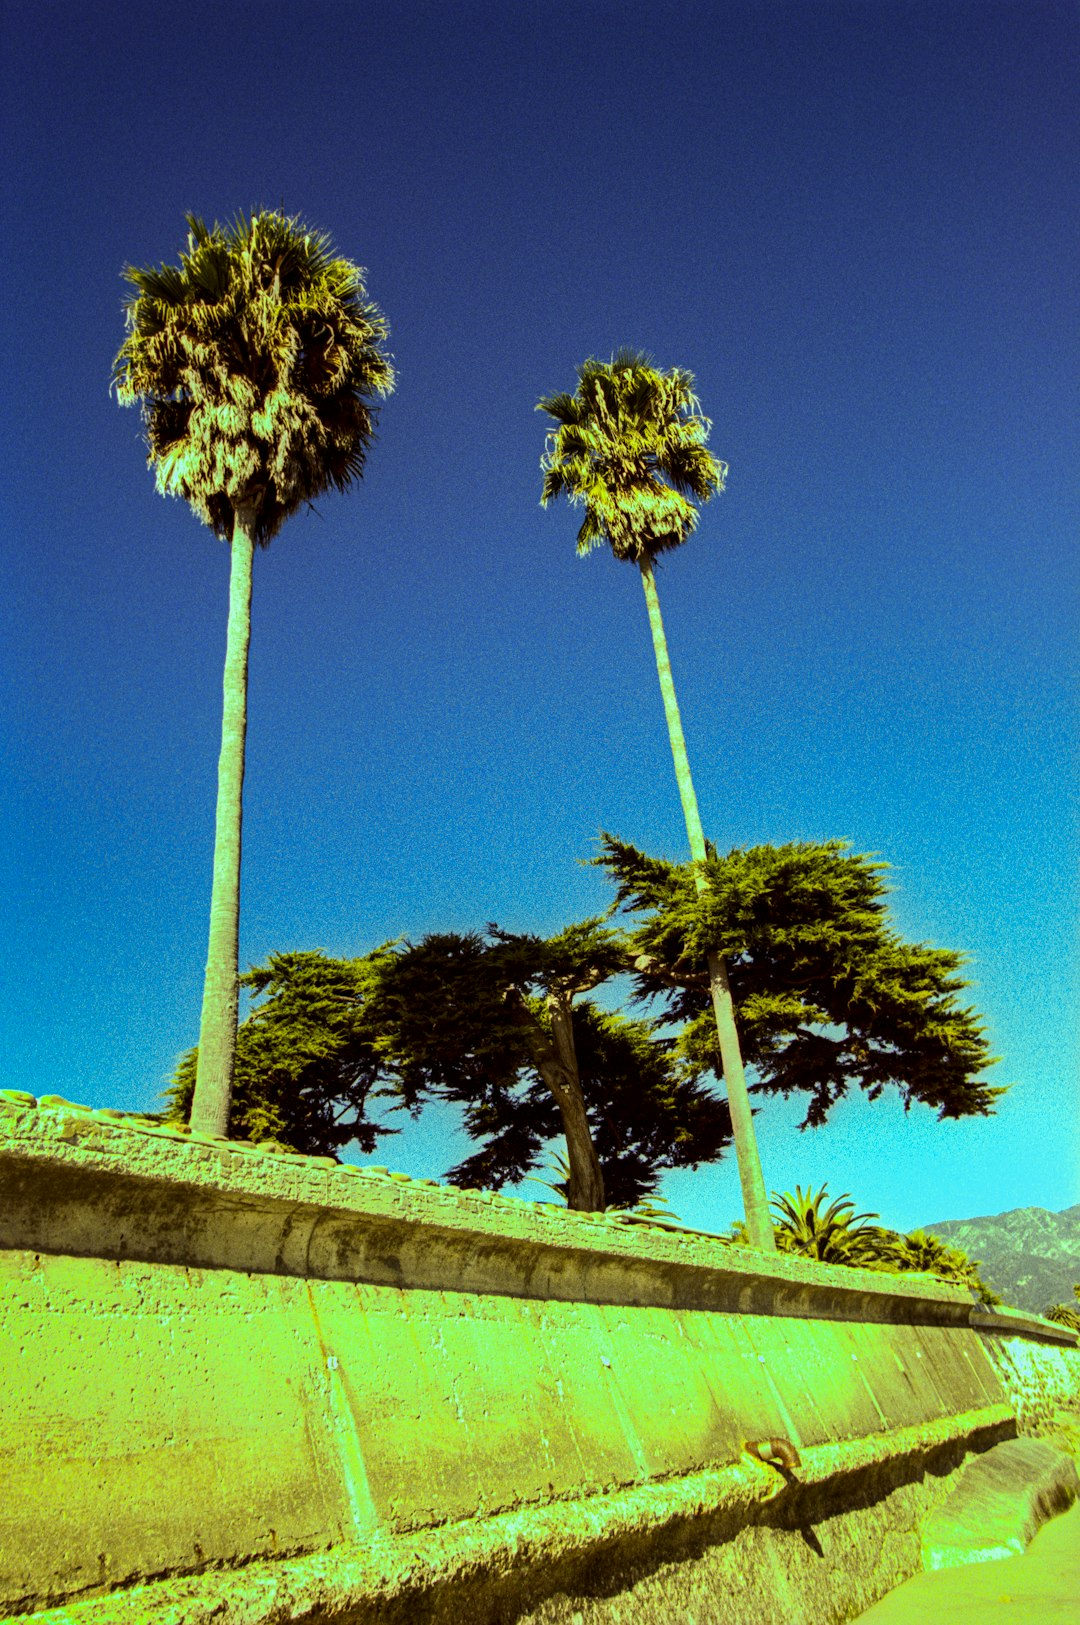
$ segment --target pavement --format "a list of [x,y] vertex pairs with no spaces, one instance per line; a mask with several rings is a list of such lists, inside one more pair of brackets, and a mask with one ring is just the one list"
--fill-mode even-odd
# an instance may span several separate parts
[[1022,1555],[916,1574],[858,1617],[859,1625],[1077,1625],[1080,1620],[1080,1500],[1068,1510],[1041,1526]]

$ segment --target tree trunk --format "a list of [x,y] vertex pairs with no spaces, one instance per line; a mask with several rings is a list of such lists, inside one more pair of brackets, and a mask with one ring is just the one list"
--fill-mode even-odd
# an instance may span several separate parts
[[559,1108],[566,1144],[569,1173],[567,1197],[567,1207],[577,1211],[605,1211],[605,1198],[602,1172],[592,1138],[580,1085],[573,1034],[570,996],[549,993],[546,1000],[553,1031],[548,1035],[517,988],[510,988],[507,995],[513,1002],[515,1017],[526,1029],[528,1043],[533,1062]]
[[235,511],[231,553],[228,626],[223,686],[222,734],[219,767],[209,939],[198,1050],[197,1073],[190,1116],[191,1130],[223,1136],[227,1134],[232,1086],[238,1011],[238,950],[243,776],[244,772],[251,589],[256,510],[243,506]]
[[[720,1052],[723,1077],[729,1103],[748,1234],[751,1245],[759,1250],[776,1251],[775,1241],[753,1123],[726,965],[720,953],[710,953],[707,960],[711,993]],[[701,866],[706,862],[706,845],[690,769],[655,582],[651,565],[646,561],[640,565],[675,770],[695,871],[695,881],[699,894],[707,888]]]

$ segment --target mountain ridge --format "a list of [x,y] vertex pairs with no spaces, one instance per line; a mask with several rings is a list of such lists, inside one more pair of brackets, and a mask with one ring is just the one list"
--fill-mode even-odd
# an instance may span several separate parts
[[998,1214],[929,1223],[919,1227],[962,1249],[980,1264],[980,1277],[1004,1298],[1007,1305],[1040,1314],[1056,1303],[1075,1304],[1073,1286],[1080,1281],[1080,1203],[1056,1212],[1040,1207],[1013,1208]]

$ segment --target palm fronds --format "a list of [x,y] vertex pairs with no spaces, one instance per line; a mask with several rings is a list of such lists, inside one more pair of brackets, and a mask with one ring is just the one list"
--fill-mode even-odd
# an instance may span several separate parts
[[1060,1303],[1052,1306],[1045,1311],[1045,1318],[1076,1332],[1080,1332],[1080,1283],[1073,1287],[1074,1296],[1077,1301],[1076,1306]]
[[554,420],[543,459],[542,506],[564,492],[572,503],[586,508],[577,543],[581,555],[604,543],[610,545],[616,557],[641,564],[685,541],[697,523],[697,504],[723,489],[728,467],[710,454],[705,445],[711,426],[694,394],[692,374],[678,368],[659,372],[644,353],[621,349],[608,363],[591,358],[579,366],[576,392],[558,392],[542,399],[537,406]]
[[857,1264],[879,1260],[890,1248],[889,1234],[871,1222],[879,1216],[875,1213],[855,1213],[855,1203],[846,1193],[825,1204],[829,1188],[825,1184],[817,1192],[796,1186],[794,1192],[773,1193],[772,1206],[776,1214],[775,1231],[779,1250],[794,1253],[828,1263]]
[[[894,1274],[922,1273],[966,1288],[988,1307],[1003,1301],[980,1277],[981,1263],[934,1235],[918,1230],[906,1235],[875,1223],[877,1213],[856,1213],[853,1199],[846,1193],[828,1202],[828,1185],[816,1190],[796,1186],[794,1191],[772,1192],[777,1250],[830,1264],[869,1269]],[[742,1246],[747,1244],[746,1226],[736,1221],[726,1238]],[[1048,1317],[1071,1325],[1072,1310],[1057,1305],[1060,1313],[1048,1312]]]
[[394,373],[383,347],[389,330],[379,309],[366,300],[363,269],[335,254],[329,238],[278,212],[261,212],[210,229],[196,215],[188,216],[188,240],[179,264],[124,271],[133,291],[126,303],[127,336],[114,362],[112,382],[121,404],[141,404],[147,429],[148,459],[162,493],[181,496],[219,537],[231,538],[236,506],[256,509],[256,541],[266,544],[295,510],[328,489],[342,490],[362,475],[376,420],[374,399],[391,393]]

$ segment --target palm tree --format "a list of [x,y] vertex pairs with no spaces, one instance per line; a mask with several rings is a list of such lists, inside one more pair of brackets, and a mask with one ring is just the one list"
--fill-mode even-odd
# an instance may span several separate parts
[[856,1213],[854,1203],[847,1192],[825,1205],[829,1189],[824,1185],[816,1192],[796,1186],[794,1192],[773,1193],[773,1205],[777,1213],[777,1237],[780,1250],[828,1263],[874,1265],[891,1261],[896,1253],[897,1237],[870,1222],[879,1216],[875,1213]]
[[[622,349],[607,363],[592,358],[579,367],[575,393],[556,393],[537,404],[557,425],[548,433],[541,503],[546,506],[561,493],[586,510],[576,543],[580,556],[607,542],[616,558],[638,566],[643,584],[674,763],[699,894],[704,891],[707,848],[690,770],[654,576],[654,559],[684,543],[698,522],[696,505],[723,489],[728,467],[709,452],[705,443],[712,424],[701,415],[691,373],[676,368],[659,372],[644,354]],[[726,965],[720,952],[708,954],[708,970],[724,1081],[728,1095],[750,1245],[765,1251],[776,1250],[747,1089]]]
[[1073,1287],[1074,1296],[1077,1301],[1077,1307],[1062,1303],[1055,1304],[1044,1311],[1044,1318],[1061,1325],[1073,1331],[1080,1332],[1080,1283]]
[[980,1273],[983,1266],[981,1261],[971,1259],[965,1251],[946,1242],[934,1234],[919,1228],[907,1234],[897,1237],[898,1249],[896,1268],[902,1272],[930,1273],[940,1279],[960,1284],[975,1292],[981,1302],[990,1307],[1002,1303],[1001,1297],[982,1280]]
[[343,490],[361,476],[374,430],[373,397],[390,393],[394,373],[380,347],[388,328],[377,307],[365,302],[364,271],[334,253],[329,238],[278,212],[261,212],[212,229],[188,215],[188,240],[178,266],[124,270],[134,291],[126,303],[127,335],[114,363],[113,380],[120,404],[143,404],[149,458],[160,493],[183,497],[203,522],[232,548],[209,942],[191,1128],[215,1135],[227,1134],[237,1024],[239,891],[251,581],[254,546],[267,545],[290,515],[329,488]]

